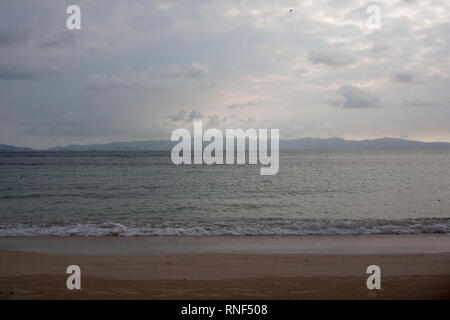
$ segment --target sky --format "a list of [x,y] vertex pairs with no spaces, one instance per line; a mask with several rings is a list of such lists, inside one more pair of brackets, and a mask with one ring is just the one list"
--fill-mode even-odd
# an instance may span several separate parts
[[[424,0],[391,0],[387,1],[333,0],[279,1],[272,0],[234,1],[180,0],[136,1],[80,0],[1,0],[0,5],[0,143],[35,148],[46,148],[58,145],[104,143],[119,141],[170,139],[171,132],[178,128],[192,129],[194,120],[202,120],[205,128],[269,128],[280,129],[281,139],[307,137],[338,137],[355,140],[388,137],[427,141],[450,141],[450,1]],[[74,4],[81,8],[81,30],[70,30],[66,28],[67,7]],[[380,8],[380,29],[369,28],[366,23],[371,14],[366,11],[371,4]]]

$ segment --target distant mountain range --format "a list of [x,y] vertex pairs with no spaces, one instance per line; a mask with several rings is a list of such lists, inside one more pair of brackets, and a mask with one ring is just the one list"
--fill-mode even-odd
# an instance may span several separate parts
[[69,145],[65,147],[57,146],[58,147],[49,148],[48,151],[166,151],[171,150],[172,146],[171,141],[155,140],[148,141],[121,142],[116,142],[105,144],[79,145]]
[[16,147],[11,145],[0,144],[0,152],[20,152],[29,151],[33,151],[33,149],[29,148]]
[[[280,150],[434,150],[438,149],[445,150],[450,150],[450,143],[442,142],[425,142],[415,141],[393,138],[384,138],[368,140],[355,141],[338,138],[330,138],[326,139],[316,138],[301,138],[290,140],[280,140]],[[105,144],[77,145],[59,146],[47,149],[46,151],[169,151],[174,144],[167,140],[153,140],[149,141],[116,142]],[[0,145],[0,152],[29,151],[45,151],[43,150],[35,150],[28,148],[22,148],[6,145]]]
[[441,149],[450,150],[450,143],[442,142],[425,142],[415,141],[393,138],[383,138],[367,140],[356,141],[337,138],[322,139],[314,138],[300,138],[302,139],[288,140],[280,140],[280,149],[283,150],[417,150],[415,149],[422,150]]

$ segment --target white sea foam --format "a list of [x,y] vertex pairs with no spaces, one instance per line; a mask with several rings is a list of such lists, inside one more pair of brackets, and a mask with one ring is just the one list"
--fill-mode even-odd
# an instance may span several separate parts
[[0,236],[131,236],[203,236],[226,235],[343,235],[370,234],[389,234],[450,233],[450,219],[417,219],[415,220],[390,221],[380,220],[363,221],[355,220],[343,220],[327,221],[323,220],[287,221],[231,221],[216,223],[186,223],[176,222],[159,225],[138,225],[109,222],[94,224],[55,225],[48,226],[17,224],[0,224]]

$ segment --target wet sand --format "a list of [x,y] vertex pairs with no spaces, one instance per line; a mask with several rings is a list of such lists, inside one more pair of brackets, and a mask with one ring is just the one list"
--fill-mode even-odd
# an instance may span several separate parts
[[[159,237],[84,237],[0,238],[0,299],[450,299],[450,235],[377,235],[371,236],[224,237],[173,238]],[[366,286],[366,267],[374,263],[381,267],[381,290],[368,290]],[[81,290],[67,290],[66,285],[66,267],[73,264],[81,267]]]

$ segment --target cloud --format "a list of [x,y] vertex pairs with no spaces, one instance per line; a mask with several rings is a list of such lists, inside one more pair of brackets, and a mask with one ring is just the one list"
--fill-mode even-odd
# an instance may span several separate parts
[[349,65],[354,63],[358,60],[354,55],[349,52],[345,51],[331,50],[314,50],[308,53],[308,59],[312,62],[316,64],[322,64],[330,66],[340,66]]
[[0,30],[0,46],[6,46],[13,45],[21,43],[23,44],[27,43],[29,35],[29,31],[25,30],[15,29],[4,29]]
[[49,40],[41,42],[38,46],[40,48],[51,48],[67,46],[74,45],[76,40],[74,31],[65,31],[57,34],[56,36]]
[[244,108],[242,107],[254,106],[260,104],[260,101],[258,100],[251,100],[244,103],[235,103],[228,106],[226,107],[229,109]]
[[188,113],[184,110],[181,110],[179,113],[172,115],[167,116],[167,118],[174,122],[176,122],[184,120],[187,114]]
[[134,72],[131,70],[126,68],[122,70],[117,74],[111,75],[99,74],[95,74],[88,77],[85,82],[85,89],[89,91],[110,91],[120,89],[144,90],[155,89],[161,89],[164,87],[169,87],[175,85],[179,86],[186,83],[190,80],[194,81],[197,79],[205,77],[209,74],[210,70],[209,65],[197,62],[194,62],[187,66],[181,67],[177,65],[172,65],[165,68],[158,68],[160,69],[151,68],[147,71],[141,72]]
[[177,113],[172,115],[167,116],[165,117],[173,122],[186,121],[191,121],[196,119],[200,119],[204,118],[204,116],[200,111],[193,109],[189,114],[184,110],[182,110]]
[[210,74],[210,69],[208,65],[203,63],[198,62],[194,62],[186,68],[186,76],[192,78],[201,78],[205,77]]
[[239,121],[242,123],[250,123],[255,122],[255,119],[252,117],[248,117],[247,119],[241,120]]
[[208,123],[209,128],[210,127],[218,127],[221,123],[223,121],[225,122],[226,120],[226,118],[223,118],[223,119],[221,122],[221,118],[217,115],[213,115],[208,117],[209,120]]
[[394,73],[391,77],[392,81],[400,83],[412,83],[416,81],[417,77],[417,75],[411,72],[403,71],[402,71]]
[[12,66],[0,66],[0,79],[7,80],[28,80],[37,81],[46,79],[46,78],[59,75],[59,72],[53,69],[38,68],[34,67]]
[[190,114],[189,115],[188,120],[200,119],[204,117],[202,113],[197,110],[192,110]]
[[417,100],[418,99],[410,100],[406,100],[408,99],[404,100],[403,99],[402,106],[405,107],[427,107],[436,106],[440,105],[440,103],[435,101]]
[[381,54],[386,52],[392,49],[392,46],[389,44],[385,43],[377,44],[379,43],[375,44],[374,44],[370,50],[372,53],[377,54]]
[[134,84],[136,87],[137,83],[136,82],[121,78],[122,77],[116,75],[110,76],[101,74],[97,75],[93,75],[89,76],[85,82],[85,89],[91,91],[109,91],[119,89],[128,88],[132,88]]
[[367,108],[380,106],[378,97],[374,94],[366,92],[358,87],[351,85],[343,85],[336,93],[341,96],[341,99],[336,101],[332,103],[332,105],[344,108]]
[[161,72],[161,77],[172,78],[203,78],[209,75],[210,71],[210,67],[207,64],[199,62],[194,62],[189,65],[184,67],[176,65],[169,66],[166,71]]

